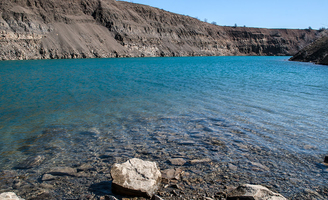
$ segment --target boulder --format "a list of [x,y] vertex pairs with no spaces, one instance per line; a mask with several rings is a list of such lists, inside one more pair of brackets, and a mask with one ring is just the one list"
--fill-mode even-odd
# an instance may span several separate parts
[[259,185],[255,185],[245,184],[246,185],[242,185],[237,188],[229,193],[228,192],[227,199],[228,200],[240,200],[244,199],[251,200],[287,200],[286,198],[279,194],[271,191],[267,188],[263,186]]
[[111,170],[111,175],[113,180],[112,183],[112,191],[117,194],[132,196],[141,197],[146,197],[150,198],[155,194],[159,187],[161,180],[161,174],[160,170],[155,162],[146,161],[140,160],[142,159],[133,158],[122,164],[114,164]]
[[15,193],[11,192],[4,192],[6,193],[1,193],[0,196],[0,200],[25,200],[21,198],[16,195]]

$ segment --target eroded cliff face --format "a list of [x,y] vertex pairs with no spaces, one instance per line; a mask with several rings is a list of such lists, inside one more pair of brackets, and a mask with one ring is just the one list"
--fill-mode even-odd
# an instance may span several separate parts
[[202,22],[194,18],[169,12],[148,6],[113,0],[74,0],[70,1],[52,0],[1,0],[0,5],[0,59],[4,60],[25,59],[89,58],[122,57],[146,57],[169,56],[210,56],[233,55],[292,55],[311,42],[317,37],[317,30],[266,29],[239,27],[224,27]]
[[315,63],[316,64],[328,65],[328,31],[322,34],[323,36],[304,48],[291,58],[289,59],[292,61],[311,62]]

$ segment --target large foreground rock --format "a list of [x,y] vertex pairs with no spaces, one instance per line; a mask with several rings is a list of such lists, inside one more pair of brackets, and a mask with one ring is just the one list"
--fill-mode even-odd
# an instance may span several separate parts
[[156,192],[158,190],[161,179],[161,173],[156,163],[135,158],[133,158],[122,164],[114,164],[111,170],[111,175],[113,179],[112,185],[112,189],[114,193],[125,195],[133,196],[152,197]]
[[286,198],[279,194],[271,191],[267,188],[263,186],[259,185],[254,185],[246,184],[240,186],[228,194],[228,196],[227,200],[287,200]]
[[16,195],[15,193],[11,192],[4,192],[6,193],[1,193],[0,196],[0,200],[25,200],[21,198]]

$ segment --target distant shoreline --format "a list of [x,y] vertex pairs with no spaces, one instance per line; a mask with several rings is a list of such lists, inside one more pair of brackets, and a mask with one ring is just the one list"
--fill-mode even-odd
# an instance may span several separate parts
[[305,46],[309,44],[318,37],[319,31],[310,29],[275,29],[240,27],[220,26],[204,22],[192,17],[176,14],[159,9],[144,5],[112,0],[102,3],[96,0],[78,1],[70,2],[54,0],[42,4],[28,5],[21,3],[8,2],[0,5],[3,18],[0,19],[4,25],[0,27],[0,43],[1,47],[0,60],[62,59],[83,58],[143,57],[175,57],[198,56],[241,56],[245,55],[274,56],[292,56]]

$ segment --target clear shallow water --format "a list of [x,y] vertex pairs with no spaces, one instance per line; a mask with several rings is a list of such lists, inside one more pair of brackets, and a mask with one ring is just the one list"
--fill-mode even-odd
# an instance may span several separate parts
[[0,61],[0,169],[11,169],[20,161],[30,156],[42,154],[47,156],[48,163],[68,163],[93,157],[108,158],[103,156],[109,154],[113,157],[144,157],[161,162],[170,157],[181,157],[193,159],[207,157],[217,162],[232,163],[240,168],[242,172],[248,172],[251,167],[249,163],[255,161],[269,167],[272,174],[266,174],[267,179],[275,180],[286,172],[304,180],[315,179],[318,185],[323,184],[327,175],[320,163],[328,152],[328,135],[327,131],[328,113],[328,67],[306,63],[288,62],[286,57],[189,57],[185,58],[141,58],[24,61]]

